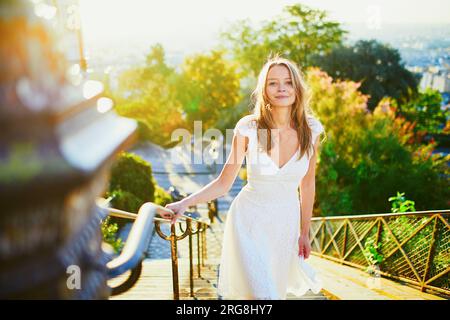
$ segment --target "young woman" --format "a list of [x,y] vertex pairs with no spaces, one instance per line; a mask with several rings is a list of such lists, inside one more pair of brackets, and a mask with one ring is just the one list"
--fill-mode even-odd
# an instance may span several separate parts
[[224,299],[286,299],[288,291],[300,297],[310,289],[317,294],[321,288],[321,280],[310,266],[303,261],[309,257],[311,249],[309,235],[315,192],[315,171],[317,155],[319,147],[319,135],[325,130],[319,120],[313,116],[308,104],[308,92],[300,71],[294,63],[286,59],[277,57],[269,60],[261,70],[256,88],[252,95],[255,101],[254,113],[243,117],[236,124],[230,153],[220,175],[205,187],[180,201],[165,205],[176,214],[172,217],[172,224],[191,205],[212,200],[224,195],[229,191],[245,158],[247,165],[247,183],[232,202],[227,215],[224,233],[218,284],[218,294]]

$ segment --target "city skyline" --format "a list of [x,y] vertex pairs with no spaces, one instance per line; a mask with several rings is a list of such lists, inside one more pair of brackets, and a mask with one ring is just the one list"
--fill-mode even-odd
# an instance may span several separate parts
[[[187,1],[168,0],[163,3],[151,1],[133,0],[80,0],[80,9],[84,39],[89,43],[112,43],[126,39],[131,42],[160,43],[170,51],[192,52],[209,48],[218,42],[220,32],[225,30],[234,23],[242,19],[247,19],[256,24],[264,20],[272,19],[279,15],[285,6],[300,3],[292,0],[266,1],[247,0],[243,1],[232,0],[226,1],[197,0]],[[341,0],[337,3],[327,0],[302,0],[301,3],[313,8],[327,11],[330,19],[340,22],[344,28],[350,31],[349,37],[358,37],[368,34],[374,37],[381,36],[388,36],[393,25],[413,24],[419,28],[429,24],[450,24],[450,1],[446,3],[434,0],[429,1],[425,4],[417,0],[409,1],[400,0],[396,1],[364,1]]]

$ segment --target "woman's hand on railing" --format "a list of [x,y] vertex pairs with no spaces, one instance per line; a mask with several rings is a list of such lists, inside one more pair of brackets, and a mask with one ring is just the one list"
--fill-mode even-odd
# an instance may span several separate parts
[[171,219],[171,224],[174,224],[180,216],[184,215],[183,214],[188,208],[189,207],[184,200],[185,199],[165,205],[165,208],[172,210],[175,214],[170,215],[166,218]]
[[171,210],[165,207],[159,206],[157,206],[156,211],[158,217],[165,219],[171,219],[174,214],[175,213]]

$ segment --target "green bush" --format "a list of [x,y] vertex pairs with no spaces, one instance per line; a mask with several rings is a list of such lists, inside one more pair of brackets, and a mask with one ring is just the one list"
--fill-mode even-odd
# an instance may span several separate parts
[[[122,196],[132,196],[138,199],[124,200],[123,197],[120,203],[113,202],[114,206],[119,209],[136,212],[135,202],[140,200],[140,204],[147,202],[154,202],[155,185],[152,175],[152,169],[150,164],[140,157],[130,153],[122,152],[115,163],[112,168],[109,189],[109,193],[119,190],[126,192]],[[122,205],[126,205],[122,208],[115,205]],[[133,207],[127,207],[128,204],[133,205]]]
[[130,192],[121,190],[112,190],[108,195],[114,197],[111,203],[114,208],[134,213],[137,213],[141,205],[145,202]]
[[101,229],[103,237],[103,240],[107,243],[111,245],[114,250],[115,254],[120,253],[124,245],[121,238],[117,238],[118,224],[112,222],[110,217],[106,217],[102,222],[101,225]]
[[[129,153],[123,152],[118,155],[118,158],[111,168],[111,172],[109,188],[105,196],[112,197],[111,203],[111,207],[133,213],[138,213],[140,207],[147,202],[152,202],[164,206],[173,201],[169,193],[159,186],[152,175],[151,165],[146,161],[137,155]],[[118,252],[120,243],[116,238],[116,232],[131,220],[115,217],[108,217],[108,220],[101,224],[105,242],[110,243]]]
[[376,243],[375,239],[371,238],[370,238],[365,241],[363,254],[364,254],[370,263],[368,267],[367,269],[366,267],[366,272],[370,272],[374,270],[373,267],[375,266],[379,266],[383,261],[384,256],[380,254],[381,243]]
[[[105,197],[113,197],[111,204],[112,207],[118,209],[134,213],[138,213],[139,208],[146,202],[154,202],[155,196],[155,182],[152,175],[151,165],[146,161],[140,157],[134,154],[121,152],[111,169],[109,188]],[[118,229],[122,228],[125,224],[130,222],[130,220],[116,217],[111,217],[110,222],[117,225]]]

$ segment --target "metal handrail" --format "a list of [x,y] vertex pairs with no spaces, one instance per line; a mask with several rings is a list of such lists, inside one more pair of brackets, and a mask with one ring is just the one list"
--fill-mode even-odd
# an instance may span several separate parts
[[99,197],[96,202],[99,207],[121,217],[135,220],[131,229],[124,247],[122,250],[120,255],[107,263],[108,275],[111,278],[118,276],[134,268],[141,262],[143,254],[148,246],[153,229],[153,219],[160,206],[150,202],[144,203],[140,208],[137,214],[130,213],[125,211],[108,207],[112,198],[104,199]]
[[130,231],[123,249],[118,257],[110,261],[107,265],[109,278],[116,277],[134,268],[137,264],[141,262],[143,254],[147,248],[150,240],[153,229],[153,221],[156,210],[154,203],[144,203],[140,208],[135,221]]
[[[111,216],[133,220],[135,221],[129,235],[124,248],[119,256],[108,263],[109,275],[112,278],[122,274],[129,270],[141,269],[142,256],[149,244],[150,238],[153,232],[152,223],[154,222],[156,233],[162,238],[171,242],[172,277],[173,285],[174,299],[178,300],[179,296],[178,260],[177,255],[177,241],[181,240],[189,236],[190,279],[190,293],[193,297],[193,265],[192,242],[192,236],[197,234],[198,274],[200,278],[200,265],[204,266],[204,259],[207,253],[205,231],[210,225],[210,219],[198,218],[192,217],[184,214],[179,217],[175,223],[171,224],[171,231],[170,235],[165,235],[160,229],[160,223],[172,223],[171,219],[155,217],[155,213],[159,214],[168,212],[174,214],[172,210],[150,202],[143,204],[140,208],[138,214],[133,213],[118,209],[109,207],[109,205],[113,197],[107,199],[101,198],[97,198],[97,205],[102,208],[107,210]],[[180,229],[183,233],[180,235],[176,235],[175,225],[179,225]],[[195,232],[192,227],[193,222],[198,223]],[[131,273],[134,280],[130,287],[137,281],[137,277]],[[184,221],[187,227],[184,231],[181,226]],[[202,250],[200,252],[200,235],[201,237]],[[121,289],[116,291],[123,292]]]
[[[179,226],[182,233],[181,235],[176,235],[176,224],[171,224],[171,230],[170,235],[165,235],[160,229],[160,222],[169,222],[172,220],[166,219],[161,219],[155,218],[155,228],[158,235],[165,240],[170,241],[171,247],[172,275],[174,300],[179,300],[179,282],[178,267],[177,246],[177,242],[188,236],[189,238],[189,259],[190,295],[194,297],[193,282],[194,273],[193,268],[193,251],[192,236],[197,234],[197,254],[198,262],[197,266],[198,270],[198,277],[201,277],[201,266],[204,266],[204,260],[207,256],[206,235],[206,231],[210,224],[208,219],[198,219],[184,215],[180,217],[185,221],[187,226],[184,231],[181,227],[181,223],[177,223]],[[197,227],[195,232],[192,227],[192,222],[197,222]]]
[[[111,214],[111,216],[127,219],[133,220],[137,220],[138,214],[133,213],[118,209],[114,208],[108,208],[108,210]],[[183,221],[192,220],[190,221],[204,223],[208,225],[210,225],[209,220],[208,220],[201,218],[197,218],[182,214],[177,220],[177,223]],[[156,211],[160,210],[164,210],[173,214],[173,211],[169,209],[165,208],[153,203],[149,202],[147,202],[152,204],[156,206]],[[154,217],[153,220],[165,223],[169,223],[172,221],[169,219],[161,218],[157,217]]]
[[368,219],[380,217],[384,217],[410,215],[432,215],[436,213],[446,213],[450,212],[450,210],[446,209],[442,210],[434,210],[422,211],[391,213],[366,214],[354,215],[350,215],[330,216],[312,217],[312,220],[335,220],[351,218],[354,219],[358,218],[359,219]]

